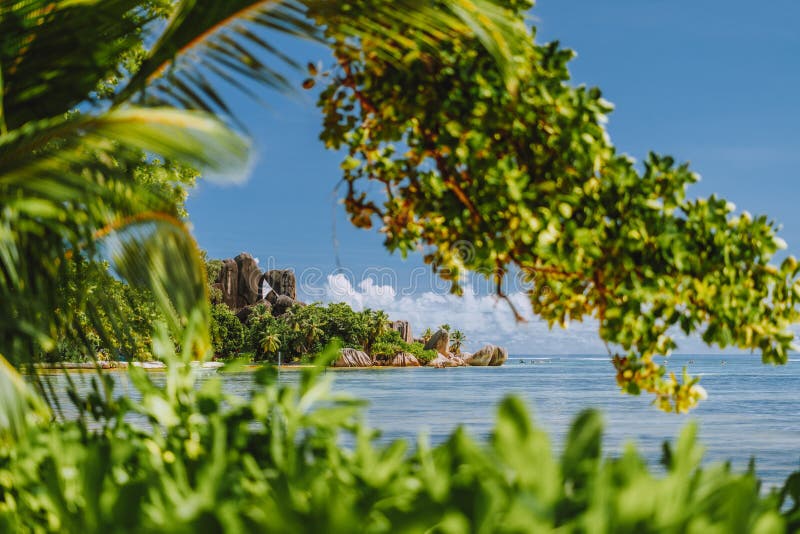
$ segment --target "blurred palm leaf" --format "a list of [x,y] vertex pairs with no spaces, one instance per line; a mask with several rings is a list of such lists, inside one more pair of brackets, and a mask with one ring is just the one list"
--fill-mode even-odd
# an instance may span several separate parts
[[120,56],[133,45],[147,20],[144,16],[139,0],[23,0],[0,2],[0,96],[0,125],[10,130],[32,120],[58,116],[92,99],[92,94],[104,80],[113,75],[121,75]]
[[14,441],[23,436],[29,425],[49,420],[50,414],[47,406],[25,381],[23,377],[0,354],[0,443],[9,440]]
[[[130,284],[148,291],[153,295],[158,311],[165,320],[168,331],[181,347],[184,361],[191,359],[201,359],[210,354],[210,343],[209,330],[210,312],[206,281],[202,258],[194,240],[180,221],[160,214],[146,214],[133,220],[119,221],[119,229],[111,228],[112,233],[102,240],[115,272]],[[115,324],[121,329],[125,328],[127,318],[115,312]]]
[[132,109],[115,110],[97,117],[86,116],[38,121],[0,137],[0,205],[4,206],[0,219],[0,314],[13,319],[0,324],[0,353],[10,355],[16,364],[41,350],[50,350],[59,334],[72,319],[70,305],[61,298],[58,281],[65,277],[70,255],[77,254],[92,256],[96,251],[96,232],[121,220],[132,220],[145,214],[169,212],[169,201],[130,179],[131,164],[138,161],[142,150],[218,169],[241,163],[248,149],[245,142],[210,116],[197,112],[168,109]]
[[[323,42],[331,35],[359,39],[371,36],[370,49],[398,63],[422,41],[432,51],[437,44],[455,33],[474,33],[504,68],[510,82],[514,76],[513,61],[516,49],[524,43],[525,28],[496,3],[488,0],[450,0],[437,2],[429,0],[373,0],[357,4],[324,0],[294,0],[274,1],[230,0],[212,3],[184,0],[179,2],[167,27],[129,83],[117,94],[116,102],[122,102],[132,97],[137,90],[147,89],[147,101],[228,114],[229,110],[213,79],[222,79],[247,92],[240,80],[248,79],[278,90],[287,90],[291,86],[283,72],[285,67],[297,69],[298,63],[270,41],[276,32]],[[413,31],[421,37],[418,41],[407,37]],[[383,38],[374,40],[376,34]]]

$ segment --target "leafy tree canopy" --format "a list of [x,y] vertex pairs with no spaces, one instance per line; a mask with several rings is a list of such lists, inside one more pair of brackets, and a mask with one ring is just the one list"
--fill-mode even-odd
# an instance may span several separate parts
[[[597,88],[571,86],[568,63],[574,54],[555,43],[535,44],[535,28],[514,62],[520,74],[518,87],[509,88],[502,71],[471,35],[459,36],[443,44],[435,55],[424,51],[411,55],[401,67],[372,52],[367,37],[357,44],[330,33],[337,63],[318,102],[325,115],[322,138],[328,147],[348,152],[341,166],[347,190],[345,204],[354,225],[368,228],[377,223],[389,249],[404,254],[421,249],[434,270],[459,293],[461,276],[467,269],[495,280],[500,297],[503,276],[520,269],[532,286],[528,293],[533,311],[554,326],[593,318],[612,355],[619,385],[629,393],[652,392],[663,409],[685,411],[703,395],[694,378],[670,376],[652,359],[676,349],[675,334],[700,334],[707,344],[760,351],[764,362],[784,363],[794,338],[789,326],[797,319],[799,263],[791,256],[774,266],[769,260],[784,243],[777,237],[775,224],[766,218],[734,213],[733,205],[718,197],[690,199],[686,189],[699,178],[687,165],[651,152],[640,165],[614,148],[604,126],[612,107]],[[509,0],[504,4],[522,21],[531,2]],[[473,246],[469,254],[460,253],[464,242]]]

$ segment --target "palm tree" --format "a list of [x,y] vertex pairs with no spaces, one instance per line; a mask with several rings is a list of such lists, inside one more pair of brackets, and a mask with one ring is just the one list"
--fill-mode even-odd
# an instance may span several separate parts
[[460,354],[460,350],[463,344],[467,339],[466,335],[460,330],[455,330],[449,334],[450,344],[452,349],[455,354]]
[[431,328],[427,328],[422,334],[422,340],[426,343],[430,340],[433,335]]
[[369,334],[365,348],[368,353],[378,337],[385,333],[389,328],[389,318],[387,313],[382,310],[365,310],[365,314],[367,315],[369,326]]
[[443,330],[446,332],[450,332],[452,326],[446,323],[439,326],[440,331],[441,330]]
[[[104,343],[128,325],[125,309],[111,309],[100,291],[78,291],[78,302],[66,301],[57,286],[71,260],[78,256],[91,260],[106,257],[119,279],[150,291],[168,329],[158,334],[162,340],[177,339],[182,360],[207,356],[210,351],[207,288],[202,260],[195,243],[182,221],[175,217],[174,202],[132,178],[144,152],[205,169],[229,170],[245,161],[249,145],[216,116],[236,121],[215,85],[224,82],[248,92],[254,86],[242,83],[249,80],[283,90],[290,84],[279,70],[298,65],[266,40],[264,29],[324,42],[327,35],[360,36],[359,26],[385,32],[385,40],[376,43],[375,53],[399,58],[410,40],[396,39],[404,31],[420,31],[432,45],[454,32],[473,31],[500,61],[510,57],[515,40],[504,37],[523,30],[488,0],[451,0],[443,3],[449,10],[422,0],[403,0],[346,11],[341,3],[319,0],[198,2],[191,0],[160,1],[163,13],[144,0],[29,0],[0,3],[0,207],[0,317],[0,374],[13,392],[25,387],[5,360],[20,366],[34,355],[51,350],[80,314],[87,315]],[[25,420],[18,414],[9,414],[6,421]],[[9,401],[4,407],[23,406]],[[99,316],[112,319],[102,325]],[[155,20],[160,13],[168,20]]]
[[318,321],[312,318],[304,325],[304,330],[306,335],[305,340],[305,351],[307,354],[314,345],[314,343],[324,335],[324,331],[321,329]]
[[270,333],[268,330],[261,338],[259,342],[261,348],[265,354],[269,355],[274,354],[280,349],[281,345],[281,341],[279,336],[275,333]]

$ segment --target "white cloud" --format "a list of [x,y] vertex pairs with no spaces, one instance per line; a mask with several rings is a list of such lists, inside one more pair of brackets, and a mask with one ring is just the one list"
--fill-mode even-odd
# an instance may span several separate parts
[[[488,343],[504,346],[513,354],[561,355],[566,354],[607,354],[605,346],[599,339],[596,319],[569,323],[565,330],[555,325],[551,330],[546,322],[532,314],[527,296],[521,292],[512,293],[509,297],[526,319],[524,323],[517,322],[507,302],[492,295],[477,295],[469,284],[465,284],[463,297],[429,291],[400,296],[392,285],[379,285],[371,278],[366,278],[354,285],[345,274],[328,275],[322,293],[326,302],[345,302],[358,311],[367,308],[385,310],[392,320],[406,320],[410,322],[413,334],[417,336],[427,328],[434,330],[440,325],[446,323],[464,332],[468,338],[466,349],[472,351]],[[687,337],[677,330],[674,334],[678,345],[677,353],[700,354],[719,354],[723,352],[742,352],[735,349],[722,350],[706,346],[698,336]]]
[[463,297],[431,292],[423,292],[408,296],[399,296],[393,287],[386,285],[378,285],[370,278],[365,279],[354,286],[344,274],[328,275],[325,290],[325,300],[329,302],[345,302],[358,311],[368,308],[385,310],[392,320],[406,320],[410,322],[414,334],[418,335],[428,327],[435,329],[439,324],[448,323],[454,328],[464,331],[468,338],[467,349],[474,350],[487,343],[498,344],[506,347],[510,352],[520,354],[548,354],[605,353],[605,349],[598,339],[595,321],[570,324],[568,329],[554,327],[551,331],[545,322],[530,313],[530,305],[524,293],[511,294],[510,298],[519,311],[524,312],[528,321],[520,324],[516,321],[508,303],[493,296],[475,294],[467,283]]

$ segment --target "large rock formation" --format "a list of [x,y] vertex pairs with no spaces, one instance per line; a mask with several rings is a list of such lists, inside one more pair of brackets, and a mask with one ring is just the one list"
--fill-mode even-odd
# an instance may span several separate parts
[[449,334],[447,331],[439,329],[426,343],[423,349],[428,350],[435,350],[439,353],[446,356],[450,356],[449,345]]
[[393,366],[402,367],[419,367],[420,364],[416,357],[412,354],[404,352],[401,352],[394,356],[389,365]]
[[495,345],[487,345],[470,355],[465,355],[463,359],[466,364],[472,366],[500,366],[508,360],[508,353],[506,349]]
[[237,308],[238,280],[238,267],[235,261],[230,259],[222,260],[222,267],[217,277],[216,284],[222,294],[222,302],[230,308],[233,309]]
[[340,352],[340,356],[333,364],[334,367],[367,367],[372,366],[372,361],[369,355],[362,351],[351,348],[343,348]]
[[413,338],[411,330],[410,323],[407,321],[398,320],[390,323],[390,328],[399,332],[401,337],[404,342],[409,343],[413,343]]
[[[244,323],[249,317],[251,312],[246,310],[259,303],[263,303],[272,308],[273,314],[277,316],[283,314],[293,305],[304,305],[296,299],[296,279],[292,270],[271,270],[266,273],[262,273],[255,259],[248,253],[243,252],[232,259],[226,259],[222,261],[222,267],[213,285],[221,294],[220,300],[232,310]],[[264,284],[265,280],[272,289],[265,291]]]
[[263,278],[277,295],[284,295],[292,299],[296,299],[296,280],[294,272],[289,269],[280,270],[276,269],[265,272]]
[[259,300],[260,294],[259,286],[261,278],[261,272],[255,259],[249,253],[242,253],[233,258],[238,268],[238,287],[236,304],[236,308],[242,308],[256,303]]

